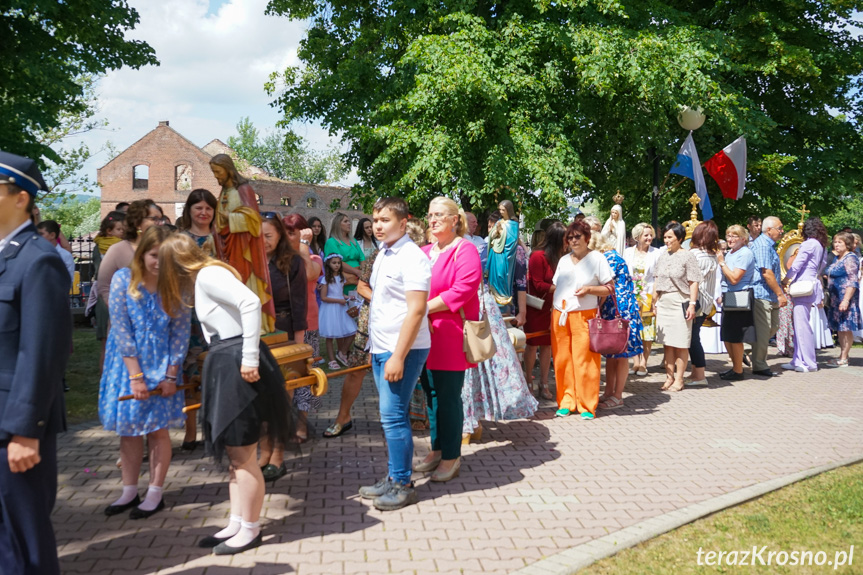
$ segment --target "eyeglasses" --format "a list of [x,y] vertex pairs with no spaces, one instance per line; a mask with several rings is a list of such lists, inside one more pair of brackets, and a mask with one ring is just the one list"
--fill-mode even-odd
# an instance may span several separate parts
[[276,212],[271,211],[267,211],[265,212],[261,212],[261,216],[264,218],[269,219],[279,219],[280,215]]
[[142,219],[147,220],[149,220],[155,222],[160,221],[162,220],[164,216],[147,216]]
[[442,220],[447,217],[451,216],[453,214],[447,214],[439,212],[435,213],[428,213],[426,217],[429,222],[434,221],[438,221]]
[[582,239],[583,235],[581,234],[573,234],[567,237],[567,241],[573,241]]

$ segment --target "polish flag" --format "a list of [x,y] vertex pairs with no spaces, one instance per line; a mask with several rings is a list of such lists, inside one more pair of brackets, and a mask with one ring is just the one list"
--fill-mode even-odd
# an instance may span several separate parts
[[705,164],[705,168],[720,187],[723,197],[735,200],[740,199],[744,194],[746,174],[747,152],[745,137],[741,136],[709,159]]

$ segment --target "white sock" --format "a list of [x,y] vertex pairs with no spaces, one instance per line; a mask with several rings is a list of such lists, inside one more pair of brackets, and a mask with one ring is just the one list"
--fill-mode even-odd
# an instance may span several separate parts
[[151,485],[150,484],[147,493],[143,502],[137,508],[143,511],[154,511],[162,499],[162,487]]
[[134,500],[137,495],[137,484],[133,485],[124,485],[122,489],[122,493],[119,499],[111,504],[113,506],[118,506],[125,505],[129,503]]
[[252,542],[259,534],[261,530],[259,521],[254,523],[243,521],[241,523],[241,527],[238,533],[225,542],[225,544],[231,547],[242,547]]
[[241,528],[242,516],[230,514],[230,518],[229,525],[214,535],[216,538],[223,539],[231,538],[239,532]]

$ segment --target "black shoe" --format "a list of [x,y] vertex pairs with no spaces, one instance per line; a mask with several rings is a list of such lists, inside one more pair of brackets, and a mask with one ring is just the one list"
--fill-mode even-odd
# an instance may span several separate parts
[[179,448],[183,451],[193,451],[202,444],[202,442],[196,441],[184,441]]
[[728,372],[720,374],[720,379],[728,381],[741,381],[745,379],[744,373],[737,373],[732,370],[730,373]]
[[765,377],[775,377],[780,375],[779,373],[775,372],[768,368],[763,370],[753,370],[752,374]]
[[198,547],[203,548],[213,548],[217,546],[221,543],[227,541],[231,537],[224,537],[222,538],[214,536],[208,536],[201,539],[198,543]]
[[397,482],[392,482],[389,491],[374,500],[373,505],[379,510],[387,511],[400,509],[408,505],[415,504],[418,500],[418,496],[414,488],[413,482],[406,484],[401,484]]
[[225,542],[220,543],[213,548],[213,553],[216,555],[231,555],[240,553],[260,546],[262,542],[262,532],[260,532],[256,538],[246,545],[239,547],[234,547],[230,546]]
[[165,506],[164,499],[159,502],[159,503],[155,509],[147,511],[148,510],[143,510],[137,507],[131,510],[129,517],[134,520],[141,519],[145,519],[164,509]]
[[751,367],[751,363],[749,358],[748,355],[744,354],[742,361],[747,367]]
[[732,369],[719,373],[720,378],[724,378],[724,377],[734,373],[733,368]]
[[140,497],[137,494],[134,499],[129,502],[129,503],[121,505],[110,505],[105,508],[104,512],[106,516],[113,516],[122,513],[131,508],[136,507],[141,503]]
[[362,498],[369,499],[375,499],[387,493],[390,489],[393,482],[388,476],[371,486],[364,486],[359,489],[359,494]]
[[265,482],[274,482],[287,474],[287,470],[284,463],[280,466],[276,466],[272,464],[268,464],[262,468],[262,472]]

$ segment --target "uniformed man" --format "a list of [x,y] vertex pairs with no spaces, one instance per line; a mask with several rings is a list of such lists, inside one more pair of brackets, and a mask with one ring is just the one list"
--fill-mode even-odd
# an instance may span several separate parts
[[40,236],[30,218],[37,193],[46,187],[35,161],[0,151],[0,571],[8,575],[52,575],[60,573],[55,539],[50,517],[55,502],[57,485],[56,434],[66,429],[62,381],[71,345],[71,324],[56,319],[68,317],[70,277],[54,247]]

